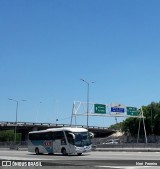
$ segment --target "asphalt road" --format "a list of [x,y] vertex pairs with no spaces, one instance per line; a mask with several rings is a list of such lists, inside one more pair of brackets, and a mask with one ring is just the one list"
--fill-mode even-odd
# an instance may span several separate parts
[[[21,162],[20,165],[23,165],[22,162],[29,162],[37,161],[40,163],[36,163],[39,165],[39,164],[43,166],[43,168],[48,168],[47,166],[53,166],[50,168],[59,168],[57,169],[64,168],[87,168],[87,169],[94,168],[108,168],[127,169],[132,169],[137,168],[141,169],[146,168],[146,163],[147,165],[147,169],[154,168],[152,167],[157,165],[159,166],[155,168],[160,168],[160,152],[99,152],[95,151],[85,154],[81,156],[62,156],[61,154],[51,155],[46,154],[40,155],[36,155],[32,153],[25,151],[16,151],[0,150],[0,160],[7,161],[12,161],[12,162],[16,161]],[[7,167],[5,166],[0,168],[2,168],[8,169],[7,168],[11,169],[13,167]],[[34,168],[34,167],[29,166],[31,167],[26,167],[27,168]],[[36,168],[42,168],[41,166],[37,167]],[[18,162],[14,164],[18,165]]]

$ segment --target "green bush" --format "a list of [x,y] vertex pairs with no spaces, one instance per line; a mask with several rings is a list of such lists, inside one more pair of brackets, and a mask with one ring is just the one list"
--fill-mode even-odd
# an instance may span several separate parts
[[[8,141],[9,142],[14,141],[14,136],[15,138],[14,131],[15,130],[3,130],[5,131],[0,131],[0,142],[3,142]],[[21,141],[21,133],[17,133],[16,136],[16,141]]]

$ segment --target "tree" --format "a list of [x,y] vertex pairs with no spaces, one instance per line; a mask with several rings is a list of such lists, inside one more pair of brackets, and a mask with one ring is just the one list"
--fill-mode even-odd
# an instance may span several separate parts
[[[0,142],[3,142],[8,141],[9,142],[14,141],[14,130],[3,130],[5,131],[0,131]],[[16,134],[17,138],[17,141],[20,141],[21,139],[21,134],[19,133]]]
[[121,123],[117,123],[115,124],[110,126],[109,129],[116,130],[122,130],[122,126],[123,122],[119,122]]
[[160,102],[158,103],[152,102],[151,104],[145,107],[143,107],[144,112],[144,116],[146,117],[145,121],[147,134],[151,134],[160,135]]

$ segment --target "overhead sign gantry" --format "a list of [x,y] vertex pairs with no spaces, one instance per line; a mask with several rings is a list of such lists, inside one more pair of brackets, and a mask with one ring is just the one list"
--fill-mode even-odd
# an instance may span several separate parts
[[[88,119],[88,116],[92,116],[109,117],[115,117],[138,118],[141,120],[142,118],[143,122],[144,130],[146,142],[147,143],[146,131],[145,126],[143,112],[142,107],[139,109],[135,107],[128,107],[122,104],[113,103],[111,104],[105,104],[93,103],[89,103],[78,101],[74,101],[72,111],[71,120],[71,124],[72,126],[73,118],[75,118],[75,125],[77,125],[77,124],[76,120],[77,116],[87,116]],[[87,104],[89,105],[88,108],[88,112],[87,109]],[[138,130],[138,138],[139,136],[139,128]]]

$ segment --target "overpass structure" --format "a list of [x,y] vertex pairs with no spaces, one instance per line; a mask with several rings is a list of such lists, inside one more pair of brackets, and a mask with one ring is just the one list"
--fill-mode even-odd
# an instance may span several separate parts
[[[17,129],[17,133],[21,133],[22,135],[22,141],[24,141],[28,139],[28,132],[32,131],[43,130],[48,128],[52,128],[67,127],[71,127],[71,125],[67,124],[63,124],[47,123],[42,123],[26,122],[14,122],[0,121],[0,131],[5,130],[14,130],[16,125]],[[106,137],[114,133],[114,131],[109,129],[105,127],[92,126],[88,126],[88,129],[89,131],[94,133],[95,135],[95,137]],[[87,128],[87,126],[85,125],[72,125],[72,127],[78,127]]]

